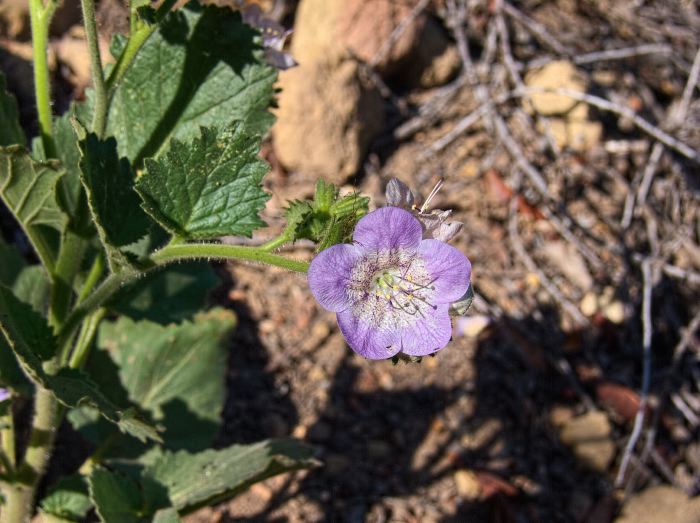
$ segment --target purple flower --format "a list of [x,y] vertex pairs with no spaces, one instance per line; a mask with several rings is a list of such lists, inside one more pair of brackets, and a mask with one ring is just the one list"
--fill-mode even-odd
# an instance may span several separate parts
[[353,244],[337,244],[319,253],[312,261],[308,271],[309,286],[317,301],[326,309],[337,313],[339,327],[349,346],[356,352],[369,359],[387,359],[401,353],[411,356],[429,355],[446,346],[451,337],[452,326],[449,311],[450,304],[465,294],[470,283],[471,264],[464,254],[455,248],[435,239],[423,239],[423,226],[409,211],[394,207],[384,207],[370,213],[359,221],[353,234]]
[[10,398],[11,394],[10,394],[9,390],[8,390],[4,388],[0,388],[0,402],[2,402]]

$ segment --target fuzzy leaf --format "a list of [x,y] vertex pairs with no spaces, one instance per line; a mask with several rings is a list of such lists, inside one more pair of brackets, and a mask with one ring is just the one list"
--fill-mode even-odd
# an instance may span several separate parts
[[55,255],[56,244],[51,241],[58,238],[54,231],[53,238],[49,229],[61,233],[69,220],[57,204],[56,195],[56,184],[63,173],[56,162],[43,163],[33,161],[25,148],[20,146],[9,147],[0,147],[0,196],[25,231],[38,252]]
[[84,520],[88,512],[92,507],[92,503],[88,495],[88,490],[85,478],[75,475],[60,480],[52,487],[48,495],[41,500],[41,513],[48,514],[63,521],[78,522]]
[[81,139],[79,143],[81,156],[80,167],[81,171],[80,178],[87,194],[89,207],[101,241],[113,272],[131,264],[126,254],[119,249],[136,241],[146,234],[148,227],[148,218],[141,208],[139,198],[133,187],[134,176],[129,161],[125,158],[118,158],[116,139],[101,140],[93,133],[87,134],[83,128],[77,127]]
[[114,310],[135,320],[145,319],[162,324],[177,322],[190,318],[206,306],[208,293],[219,281],[210,264],[205,262],[190,262],[171,266],[156,272],[151,272],[131,285],[120,291],[108,305]]
[[20,360],[24,359],[20,353],[26,353],[28,359],[32,359],[41,371],[41,361],[51,359],[56,353],[56,341],[50,328],[43,317],[38,314],[31,306],[21,301],[7,288],[0,285],[0,329],[4,334],[8,342]]
[[120,154],[139,164],[142,159],[158,155],[173,137],[185,142],[197,137],[200,126],[224,127],[235,121],[244,121],[255,127],[257,134],[263,134],[274,120],[267,110],[273,99],[273,85],[277,76],[276,70],[263,62],[263,50],[254,42],[259,38],[253,30],[242,23],[239,13],[215,7],[202,7],[193,2],[184,8],[168,15],[141,48],[116,90],[110,109],[107,134],[117,139]]
[[136,187],[144,202],[144,208],[155,220],[174,235],[187,239],[211,239],[227,235],[240,235],[251,236],[254,230],[264,225],[257,215],[270,196],[262,190],[261,182],[268,169],[267,164],[257,156],[260,140],[241,124],[236,124],[223,130],[202,128],[200,137],[188,144],[173,140],[167,155],[157,160],[146,159],[146,172],[136,181]]
[[28,305],[18,300],[7,288],[0,286],[0,328],[25,373],[36,383],[53,392],[58,401],[69,407],[88,405],[95,407],[106,418],[118,425],[120,429],[143,441],[149,439],[160,441],[157,432],[138,417],[133,409],[121,410],[104,396],[93,382],[83,373],[75,369],[61,368],[56,375],[49,374],[43,369],[42,360],[52,357],[56,350],[56,343],[50,328],[42,317]]
[[19,122],[19,114],[17,102],[14,96],[7,91],[6,78],[0,71],[0,122],[3,122],[0,126],[0,145],[13,145],[15,144],[26,145],[26,138]]
[[[150,515],[156,512],[162,506],[151,506],[155,500],[149,494],[148,490],[144,491],[141,485],[134,479],[117,471],[111,471],[101,467],[96,467],[89,476],[89,486],[90,496],[100,520],[105,523],[146,523],[152,520]],[[159,501],[167,503],[167,499],[164,495]]]
[[130,400],[152,413],[155,419],[162,420],[166,428],[164,436],[167,444],[179,448],[199,449],[209,446],[218,428],[225,395],[224,387],[227,353],[225,339],[235,324],[235,316],[228,310],[214,309],[178,325],[163,326],[147,321],[135,322],[127,318],[103,325],[99,333],[98,345],[107,351],[119,370],[120,381],[128,392]]
[[289,439],[268,440],[248,445],[236,445],[220,450],[208,450],[195,454],[182,451],[174,453],[166,452],[144,471],[144,475],[153,479],[166,487],[172,504],[178,510],[191,510],[209,504],[226,500],[247,488],[252,484],[281,473],[310,467],[315,464],[311,449],[300,442]]

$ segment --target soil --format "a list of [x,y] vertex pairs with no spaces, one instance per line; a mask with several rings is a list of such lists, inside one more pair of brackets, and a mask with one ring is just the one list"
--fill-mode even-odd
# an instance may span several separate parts
[[[476,299],[467,317],[456,320],[453,341],[437,355],[412,364],[366,361],[346,347],[333,314],[322,310],[311,297],[304,276],[253,265],[219,266],[223,284],[212,299],[235,310],[240,322],[232,340],[223,431],[217,444],[257,441],[265,437],[296,436],[314,445],[321,465],[313,470],[272,478],[227,503],[191,514],[186,521],[335,522],[611,522],[646,488],[666,484],[692,498],[700,492],[700,346],[697,334],[700,275],[697,163],[665,145],[656,161],[653,152],[661,130],[698,153],[699,92],[692,90],[684,118],[673,121],[700,45],[700,14],[695,4],[678,0],[637,3],[549,1],[525,1],[506,6],[501,19],[495,13],[500,2],[467,1],[466,31],[477,78],[460,77],[437,89],[411,89],[387,79],[385,105],[389,120],[383,134],[373,142],[362,169],[345,187],[370,196],[375,207],[383,204],[383,188],[391,177],[399,177],[424,198],[440,177],[446,184],[430,206],[450,210],[466,225],[453,243],[471,258]],[[602,124],[602,134],[583,146],[551,139],[544,119],[515,96],[496,106],[497,118],[485,117],[447,143],[442,139],[483,104],[478,88],[486,89],[491,99],[517,88],[515,74],[556,58],[574,63],[590,94],[609,101],[652,123],[656,136],[637,127],[630,115],[590,106],[583,120]],[[252,240],[263,241],[281,230],[280,214],[287,200],[312,196],[315,179],[302,172],[286,172],[276,160],[272,143],[263,151],[273,167],[265,186],[274,195],[263,216],[270,226]],[[638,198],[628,223],[623,225],[631,192],[637,194],[648,165],[657,165],[643,205]],[[590,57],[587,52],[636,47],[655,43],[661,52],[635,53],[626,58]],[[629,453],[625,451],[642,398],[648,405],[639,444]],[[642,385],[644,329],[651,330],[651,381],[647,391]],[[435,1],[428,9],[448,29],[454,2]],[[488,46],[502,20],[511,47]],[[290,255],[310,260],[313,250],[302,242],[283,250]],[[645,290],[651,292],[650,321],[644,319]],[[631,458],[622,481],[615,482],[626,455]],[[575,433],[579,429],[597,434],[592,442]],[[580,420],[603,420],[602,431]],[[287,19],[293,19],[294,2],[287,2]],[[0,41],[0,58],[13,51]],[[498,133],[498,119],[507,126],[507,134]],[[543,178],[547,194],[537,187],[537,176]],[[453,46],[460,43],[459,33],[452,31]]]

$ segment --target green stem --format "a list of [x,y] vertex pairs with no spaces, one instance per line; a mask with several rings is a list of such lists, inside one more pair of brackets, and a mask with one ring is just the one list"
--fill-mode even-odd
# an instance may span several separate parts
[[204,243],[195,243],[191,244],[185,244],[169,245],[154,254],[150,259],[157,264],[164,264],[179,260],[194,259],[243,260],[256,262],[279,267],[296,272],[306,273],[308,269],[308,262],[291,259],[267,252],[264,248],[256,247],[240,246]]
[[131,27],[132,31],[125,47],[111,71],[107,79],[106,84],[108,95],[108,104],[118,84],[120,83],[141,47],[152,33],[157,29],[158,24],[165,16],[175,4],[177,0],[164,0],[160,7],[156,10],[155,23],[150,24],[146,24],[132,17]]
[[85,300],[92,291],[104,272],[105,265],[104,258],[100,252],[96,256],[92,266],[80,291],[77,301],[78,304]]
[[92,126],[92,130],[96,133],[99,138],[103,137],[105,130],[108,105],[107,104],[107,93],[101,59],[99,43],[99,38],[96,25],[94,0],[81,0],[84,23],[91,65],[91,71],[93,83],[95,91],[95,102]]
[[8,409],[6,414],[0,417],[0,426],[3,426],[0,430],[0,439],[2,446],[1,452],[6,460],[4,464],[6,475],[14,475],[16,464],[15,430],[14,427],[14,418],[12,410],[12,404],[10,403],[7,408]]
[[45,7],[41,0],[29,0],[33,47],[34,81],[35,93],[41,137],[46,158],[55,158],[57,154],[52,131],[51,88],[47,55],[49,26],[57,5],[54,0],[49,0]]
[[23,464],[18,471],[17,482],[4,486],[5,502],[0,518],[0,523],[21,523],[28,522],[31,518],[35,493],[38,482],[45,472],[52,449],[58,422],[57,402],[52,393],[43,388],[39,387],[36,392],[35,399],[35,410],[31,433]]
[[88,358],[93,341],[100,323],[108,311],[102,307],[89,314],[82,324],[80,332],[68,364],[70,368],[82,368]]
[[285,231],[279,236],[271,240],[260,246],[260,249],[268,252],[280,247],[285,244],[289,242],[291,239]]
[[274,266],[297,272],[305,273],[308,269],[308,262],[294,260],[267,252],[261,248],[242,246],[235,246],[206,243],[196,243],[194,244],[171,244],[156,252],[151,258],[153,265],[144,271],[126,270],[110,275],[86,298],[82,302],[78,303],[66,320],[58,336],[59,350],[64,351],[69,345],[74,332],[86,316],[96,309],[100,307],[122,287],[143,276],[145,273],[171,263],[184,260],[197,259],[240,260],[252,261]]

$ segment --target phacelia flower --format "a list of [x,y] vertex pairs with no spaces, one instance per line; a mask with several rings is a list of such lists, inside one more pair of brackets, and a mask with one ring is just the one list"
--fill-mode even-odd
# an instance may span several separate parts
[[337,244],[321,252],[312,260],[308,272],[309,286],[317,301],[326,309],[337,313],[339,327],[349,346],[356,352],[369,359],[388,359],[400,353],[417,357],[429,355],[446,346],[451,337],[452,328],[449,310],[451,304],[466,294],[470,282],[471,265],[467,257],[454,247],[435,239],[423,239],[423,226],[409,211],[396,207],[384,207],[369,213],[359,221],[354,231],[352,244]]

